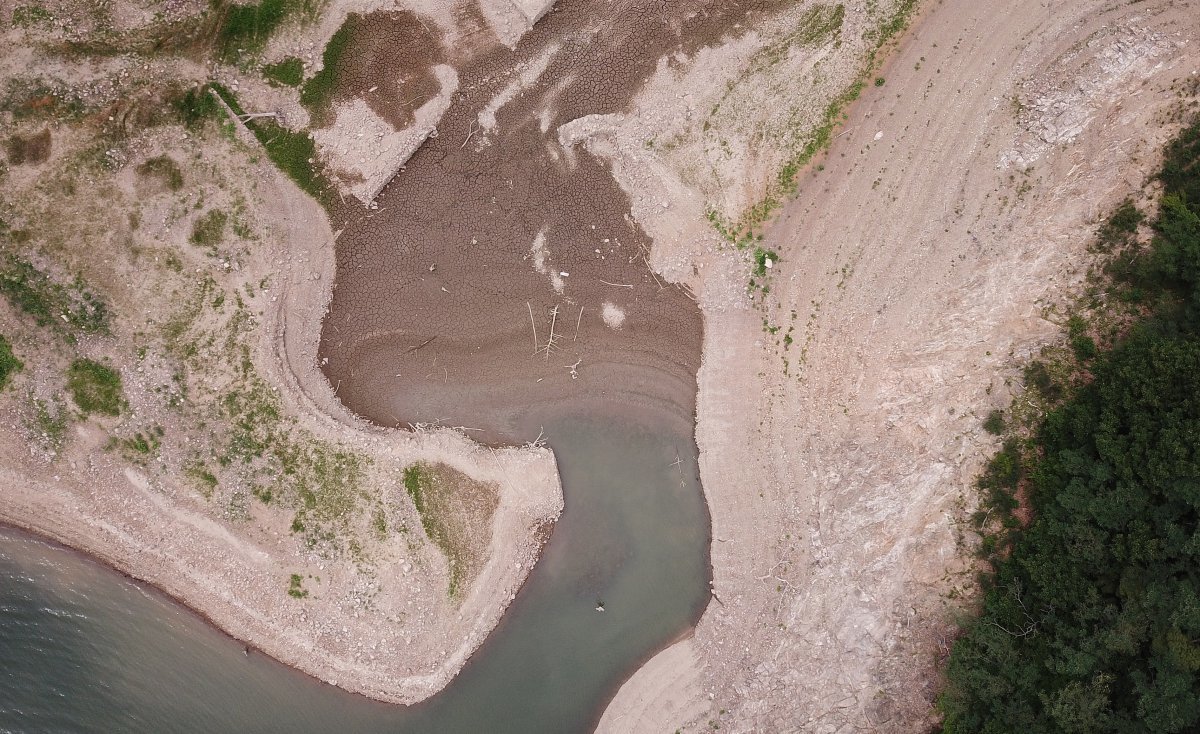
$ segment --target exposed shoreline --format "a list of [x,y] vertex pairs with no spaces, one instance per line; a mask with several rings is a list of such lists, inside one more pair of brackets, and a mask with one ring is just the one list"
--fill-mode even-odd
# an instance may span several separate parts
[[[663,653],[629,680],[606,713],[600,732],[651,732],[716,723],[732,732],[838,730],[870,724],[882,731],[917,731],[934,725],[941,637],[953,634],[954,600],[969,595],[971,536],[960,528],[974,499],[969,488],[995,442],[981,427],[988,409],[1018,388],[1018,365],[1059,336],[1059,305],[1083,289],[1087,246],[1096,223],[1153,169],[1162,140],[1171,135],[1176,80],[1195,74],[1196,29],[1183,9],[1169,2],[1117,8],[1086,1],[1049,9],[1033,4],[998,9],[951,2],[929,6],[843,123],[828,155],[800,175],[799,195],[783,208],[761,244],[781,257],[771,276],[772,305],[762,310],[729,308],[726,294],[745,273],[716,250],[688,244],[704,234],[683,229],[665,215],[644,220],[664,263],[699,263],[696,291],[705,315],[704,365],[699,372],[698,432],[705,499],[713,515],[714,591],[726,604],[711,604],[691,637]],[[633,164],[642,153],[629,143],[632,116],[597,123],[587,145],[608,157],[632,199],[653,204],[672,192],[670,211],[689,207],[689,191],[672,170],[647,172]],[[765,332],[767,323],[796,327],[788,342]]]
[[[103,443],[147,428],[156,417],[75,420],[67,450],[57,458],[32,457],[10,410],[14,432],[0,440],[1,525],[68,549],[154,590],[226,635],[299,672],[371,700],[413,705],[444,689],[488,645],[507,610],[523,591],[565,506],[556,458],[518,424],[534,413],[658,411],[687,435],[699,461],[710,595],[687,630],[631,665],[631,675],[606,695],[594,722],[600,731],[668,730],[713,721],[732,731],[834,729],[868,723],[899,732],[929,726],[941,637],[968,577],[970,482],[994,441],[980,429],[980,412],[1011,394],[1016,365],[1056,337],[1063,295],[1082,288],[1087,232],[1151,165],[1178,78],[1195,74],[1196,29],[1170,0],[1115,7],[1087,0],[1052,7],[1030,0],[997,9],[948,0],[923,11],[837,130],[829,155],[798,171],[799,191],[746,251],[721,239],[710,222],[750,205],[799,132],[722,118],[717,111],[759,109],[780,80],[812,82],[817,108],[838,92],[872,16],[846,10],[847,29],[756,67],[773,38],[763,28],[684,48],[630,76],[632,100],[614,112],[575,117],[556,106],[577,69],[564,70],[564,85],[521,88],[502,101],[504,134],[546,126],[529,150],[553,162],[557,183],[536,180],[547,202],[569,197],[564,182],[604,183],[599,235],[568,207],[545,221],[511,217],[505,255],[531,259],[503,263],[473,236],[512,212],[494,203],[506,173],[485,184],[465,175],[464,198],[435,196],[431,217],[472,213],[439,233],[453,248],[380,239],[395,222],[421,224],[400,195],[363,214],[363,222],[398,204],[359,244],[382,249],[408,280],[385,291],[389,273],[342,256],[324,211],[267,163],[244,169],[255,177],[254,206],[272,232],[238,274],[198,255],[186,265],[213,271],[230,294],[251,293],[253,362],[294,422],[320,439],[361,452],[374,461],[370,489],[407,528],[420,523],[397,476],[417,461],[442,464],[497,492],[486,565],[461,598],[447,595],[448,560],[434,545],[394,533],[372,547],[368,570],[300,544],[285,509],[252,504],[249,518],[234,518],[158,465],[124,462]],[[475,138],[476,111],[467,109],[423,155],[469,170],[500,147],[494,130]],[[445,423],[467,422],[472,410],[487,413],[484,432],[420,425],[412,432],[382,428],[390,412],[415,421],[448,406]],[[325,318],[335,297],[335,264],[364,271],[338,322]],[[544,334],[563,306],[584,341],[554,352]],[[490,299],[504,303],[461,335],[455,322]],[[346,364],[321,329],[363,325],[345,344]],[[284,591],[289,574],[303,574],[314,594],[301,602]],[[353,350],[381,335],[388,343],[366,367]],[[488,79],[479,99],[490,104],[509,93],[502,80]],[[148,397],[141,364],[129,359],[120,371]],[[484,289],[471,279],[490,264],[506,276]],[[467,386],[421,402],[423,390],[452,382]],[[373,370],[347,397],[339,378]],[[113,343],[96,339],[87,354],[109,359]],[[618,240],[627,227],[640,242],[625,252]],[[764,281],[747,286],[756,254]],[[423,352],[428,333],[448,335]],[[550,59],[557,39],[539,36]],[[588,213],[586,195],[569,203]],[[370,595],[388,586],[382,606]]]
[[[437,591],[447,562],[433,549],[380,545],[372,563],[393,567],[397,585],[433,585],[420,625],[387,625],[389,644],[413,649],[368,661],[360,646],[388,615],[388,608],[373,612],[353,602],[355,585],[363,583],[356,569],[298,552],[278,515],[249,532],[212,516],[194,490],[92,453],[87,445],[70,445],[62,462],[90,467],[83,477],[61,468],[40,468],[15,445],[0,446],[6,460],[0,474],[11,488],[0,513],[6,524],[56,540],[157,588],[239,639],[279,661],[346,690],[393,703],[414,703],[442,690],[486,638],[523,585],[540,552],[546,526],[561,514],[562,500],[553,453],[537,447],[495,449],[481,446],[450,430],[399,432],[371,426],[342,408],[317,368],[315,340],[331,289],[334,239],[322,209],[268,164],[259,164],[259,175],[279,230],[260,247],[259,266],[277,274],[255,341],[255,362],[302,426],[318,436],[348,444],[371,455],[377,491],[393,497],[395,481],[386,479],[413,462],[428,461],[450,466],[477,481],[494,483],[500,502],[492,520],[491,549],[481,575],[458,602]],[[306,566],[321,585],[319,596],[298,602],[284,594],[288,574]],[[332,630],[352,627],[360,632],[334,635]],[[408,644],[395,636],[407,628]]]

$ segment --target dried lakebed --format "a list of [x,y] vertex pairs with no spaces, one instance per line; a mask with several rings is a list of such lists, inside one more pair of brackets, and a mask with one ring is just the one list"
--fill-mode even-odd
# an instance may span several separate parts
[[565,416],[546,423],[545,433],[558,458],[567,506],[529,580],[493,634],[454,682],[431,700],[408,709],[374,702],[316,681],[262,655],[251,652],[168,599],[77,554],[14,531],[0,531],[0,697],[0,731],[249,732],[434,732],[568,732],[589,730],[620,682],[642,661],[692,625],[707,601],[707,517],[699,487],[694,440],[678,423],[599,416]]

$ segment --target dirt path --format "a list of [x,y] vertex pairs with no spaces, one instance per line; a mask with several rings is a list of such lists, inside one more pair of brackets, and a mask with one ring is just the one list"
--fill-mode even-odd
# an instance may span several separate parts
[[[714,598],[692,639],[664,652],[624,686],[607,713],[602,731],[657,731],[716,722],[728,731],[916,731],[930,721],[937,665],[950,627],[949,588],[963,582],[955,518],[970,501],[967,486],[993,442],[979,427],[988,409],[1006,403],[1006,379],[1029,353],[1056,336],[1059,328],[1043,309],[1080,283],[1088,234],[1097,218],[1141,183],[1170,127],[1160,125],[1174,100],[1173,81],[1197,74],[1195,4],[1163,1],[1116,7],[1101,2],[984,4],[949,0],[931,7],[882,74],[886,81],[858,102],[823,165],[803,176],[799,194],[769,231],[763,246],[779,252],[766,313],[729,308],[728,292],[747,276],[718,251],[695,252],[693,242],[655,238],[660,260],[691,257],[708,266],[697,289],[705,314],[704,364],[699,377],[698,432],[703,480],[713,517]],[[773,336],[763,331],[762,316],[782,330]]]

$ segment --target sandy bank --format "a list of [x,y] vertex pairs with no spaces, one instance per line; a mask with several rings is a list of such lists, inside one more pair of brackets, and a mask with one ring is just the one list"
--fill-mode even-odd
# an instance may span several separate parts
[[958,519],[971,503],[971,479],[994,444],[979,426],[990,408],[1005,402],[1015,366],[1060,332],[1055,308],[1082,282],[1089,235],[1098,219],[1155,166],[1155,149],[1173,128],[1160,124],[1176,101],[1173,83],[1197,73],[1196,28],[1186,4],[1159,2],[1120,7],[1084,1],[1063,4],[1014,3],[998,8],[964,1],[932,5],[852,113],[822,166],[802,175],[798,194],[768,231],[762,247],[778,252],[767,298],[753,309],[733,298],[745,285],[748,272],[688,219],[674,220],[648,206],[670,192],[671,211],[695,210],[702,201],[686,170],[628,145],[640,135],[639,111],[598,131],[590,146],[609,156],[652,237],[663,272],[700,273],[691,279],[705,315],[704,363],[699,374],[698,435],[703,483],[713,516],[714,598],[691,640],[661,654],[625,684],[605,715],[602,731],[693,729],[717,721],[727,731],[917,731],[931,722],[936,671],[951,629],[950,590],[970,583]]
[[[243,480],[223,472],[208,485],[178,467],[215,448],[190,413],[160,409],[158,357],[151,347],[137,357],[125,340],[154,327],[153,317],[185,308],[186,292],[159,289],[148,266],[129,264],[125,250],[112,249],[120,276],[111,293],[132,287],[135,307],[120,301],[112,336],[87,340],[80,347],[113,365],[122,374],[127,402],[119,418],[72,419],[60,449],[38,450],[23,395],[55,390],[56,344],[44,342],[6,303],[0,306],[0,324],[27,360],[41,348],[43,358],[21,374],[1,409],[12,430],[0,438],[0,521],[41,534],[92,555],[124,573],[150,583],[262,652],[346,690],[397,703],[418,702],[444,687],[494,627],[535,563],[545,531],[563,509],[554,455],[540,447],[489,449],[446,429],[410,433],[373,427],[345,411],[316,366],[317,339],[333,283],[333,234],[322,209],[265,162],[248,165],[209,144],[221,167],[250,181],[258,230],[254,246],[217,261],[185,245],[188,230],[151,217],[148,236],[182,244],[176,251],[221,294],[217,301],[246,302],[247,317],[237,332],[226,332],[217,311],[200,310],[186,325],[203,356],[207,333],[230,334],[248,346],[240,369],[260,376],[278,404],[283,435],[314,457],[341,450],[359,457],[358,507],[328,525],[347,534],[334,540],[299,532],[289,508],[266,494],[260,503]],[[427,538],[402,482],[403,469],[417,463],[451,468],[498,498],[488,527],[480,529],[487,555],[478,575],[451,597],[447,559]],[[147,460],[121,447],[134,430],[145,431],[152,420],[162,441]],[[209,387],[226,379],[225,364],[191,370],[188,394],[199,400]],[[134,173],[129,169],[106,197],[115,209]],[[289,593],[289,578],[301,579],[301,598]],[[221,202],[223,194],[209,190],[209,202]],[[151,320],[139,328],[142,308]]]

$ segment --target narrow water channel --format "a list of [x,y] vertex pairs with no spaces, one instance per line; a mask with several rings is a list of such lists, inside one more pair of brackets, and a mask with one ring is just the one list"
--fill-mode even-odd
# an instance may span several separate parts
[[411,709],[381,704],[330,687],[244,648],[164,597],[85,558],[17,532],[0,529],[0,732],[289,732],[516,733],[589,731],[616,688],[641,662],[693,623],[707,600],[707,516],[699,486],[695,444],[688,433],[624,419],[572,417],[547,425],[545,432],[559,462],[567,506],[532,576],[492,636],[445,692]]

